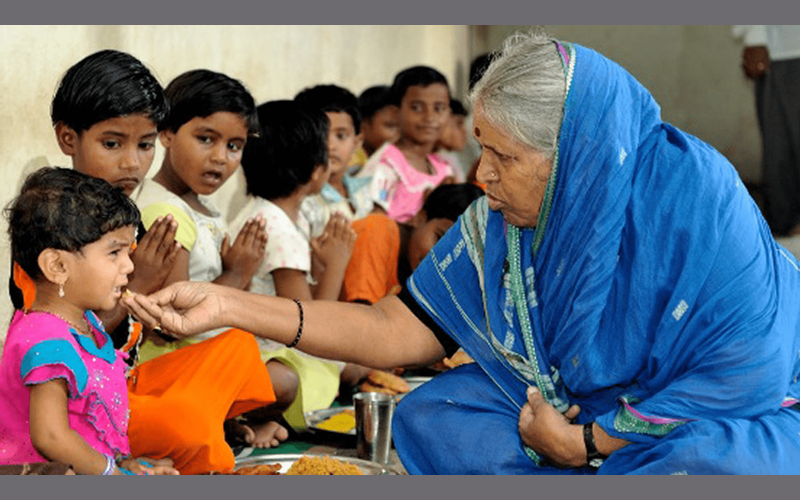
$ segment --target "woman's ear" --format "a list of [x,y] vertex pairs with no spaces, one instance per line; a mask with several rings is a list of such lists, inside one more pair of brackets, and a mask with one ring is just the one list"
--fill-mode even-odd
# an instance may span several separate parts
[[64,252],[56,249],[48,248],[40,252],[37,262],[45,278],[52,283],[57,285],[66,283],[69,276],[68,267],[64,257]]
[[77,150],[79,137],[77,132],[72,128],[63,122],[58,122],[55,126],[55,133],[58,144],[63,153],[68,156],[74,156]]

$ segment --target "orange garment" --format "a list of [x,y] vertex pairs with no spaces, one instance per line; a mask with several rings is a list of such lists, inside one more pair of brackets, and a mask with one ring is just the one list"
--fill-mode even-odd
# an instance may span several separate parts
[[252,334],[238,329],[231,329],[218,336],[158,357],[135,367],[128,381],[128,393],[130,406],[129,437],[133,457],[172,458],[180,474],[195,474],[213,471],[229,472],[235,465],[233,452],[225,440],[223,426],[225,420],[274,402],[275,396],[267,368],[261,361],[258,345]]
[[365,300],[372,303],[399,290],[399,285],[397,273],[400,244],[399,228],[396,222],[384,214],[373,214],[355,221],[351,224],[357,235],[351,258],[346,270],[343,286],[344,301]]
[[13,262],[13,277],[15,285],[22,291],[24,305],[23,309],[27,311],[31,308],[34,301],[35,301],[36,291],[35,284],[29,276],[21,267],[17,262]]

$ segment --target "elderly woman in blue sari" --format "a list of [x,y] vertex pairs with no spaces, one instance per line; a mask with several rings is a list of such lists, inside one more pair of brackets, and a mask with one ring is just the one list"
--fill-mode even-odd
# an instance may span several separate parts
[[474,135],[483,148],[477,176],[488,192],[464,213],[411,276],[403,293],[370,306],[325,302],[301,304],[200,284],[178,284],[147,297],[126,297],[129,308],[181,336],[223,325],[236,326],[323,357],[379,367],[426,365],[462,347],[476,362],[436,376],[399,402],[393,425],[396,449],[408,472],[427,474],[643,473],[647,474],[800,473],[800,263],[776,242],[732,165],[705,143],[661,121],[659,108],[649,93],[622,68],[590,49],[537,36],[519,35],[507,41],[471,94],[474,110]]

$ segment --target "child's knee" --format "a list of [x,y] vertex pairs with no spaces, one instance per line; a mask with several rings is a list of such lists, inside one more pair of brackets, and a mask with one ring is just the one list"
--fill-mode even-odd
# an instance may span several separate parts
[[277,403],[287,404],[291,404],[296,397],[299,387],[300,380],[298,374],[291,368],[276,360],[269,360],[266,365],[273,385]]

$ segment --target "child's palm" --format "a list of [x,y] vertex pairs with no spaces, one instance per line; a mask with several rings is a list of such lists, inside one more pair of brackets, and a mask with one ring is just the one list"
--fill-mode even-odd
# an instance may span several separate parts
[[134,270],[129,281],[128,288],[139,293],[150,293],[160,288],[171,271],[181,247],[179,242],[174,241],[177,229],[177,222],[169,216],[157,219],[148,232],[144,235],[131,256],[134,266]]
[[229,238],[227,234],[222,245],[221,253],[224,269],[235,271],[249,279],[258,269],[265,255],[265,248],[267,240],[267,235],[265,229],[265,222],[263,218],[257,217],[246,222],[234,241],[233,245],[229,244]]
[[312,242],[312,249],[317,257],[326,268],[337,262],[346,264],[349,260],[352,254],[354,244],[357,235],[347,219],[339,213],[335,213],[331,217],[322,235]]

